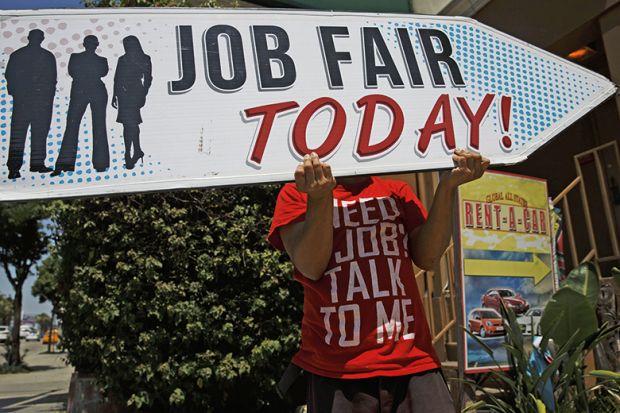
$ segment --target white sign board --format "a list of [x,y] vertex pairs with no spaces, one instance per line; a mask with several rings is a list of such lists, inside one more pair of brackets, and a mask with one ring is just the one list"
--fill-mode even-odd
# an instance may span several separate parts
[[53,198],[292,180],[294,168],[306,152],[314,151],[331,164],[336,176],[435,169],[451,167],[450,151],[460,147],[480,151],[497,165],[519,162],[588,111],[614,93],[615,86],[603,77],[467,18],[454,17],[262,10],[144,9],[2,11],[0,34],[0,200]]

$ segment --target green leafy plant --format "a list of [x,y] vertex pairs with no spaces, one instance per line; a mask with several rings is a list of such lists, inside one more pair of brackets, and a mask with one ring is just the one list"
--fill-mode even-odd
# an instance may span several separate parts
[[[468,383],[484,393],[485,399],[467,407],[463,412],[474,411],[480,408],[485,408],[493,412],[514,413],[545,412],[548,408],[543,401],[544,385],[549,379],[553,384],[553,398],[556,412],[565,413],[575,413],[614,412],[620,410],[620,388],[617,380],[610,380],[607,375],[614,373],[605,371],[591,372],[596,377],[606,376],[606,380],[591,388],[586,388],[585,381],[584,356],[600,342],[616,332],[619,327],[602,326],[581,341],[577,340],[581,337],[579,330],[572,334],[556,352],[552,362],[539,372],[531,362],[531,351],[540,351],[541,355],[548,349],[549,336],[543,336],[541,349],[528,351],[516,317],[510,309],[506,309],[504,313],[506,318],[507,341],[503,345],[509,356],[510,371],[499,370],[490,372],[491,377],[499,389],[497,393],[488,391],[485,387],[468,380]],[[478,337],[471,335],[492,358],[494,352]],[[554,329],[563,327],[559,323]]]
[[580,294],[586,297],[592,308],[596,310],[600,285],[599,284],[597,273],[593,263],[589,262],[585,262],[574,268],[562,282],[561,287],[567,287]]
[[[618,332],[620,326],[606,323],[598,327],[596,308],[598,281],[592,264],[584,264],[573,270],[564,284],[546,305],[541,321],[542,337],[539,347],[531,350],[511,309],[502,308],[507,336],[503,346],[508,353],[510,371],[492,371],[490,375],[499,389],[497,394],[474,382],[467,381],[485,394],[485,399],[467,407],[464,411],[472,411],[482,407],[495,412],[545,412],[552,408],[559,413],[603,413],[620,411],[620,381],[616,372],[599,370],[588,373],[600,380],[594,387],[586,388],[584,357],[601,343]],[[493,351],[481,340],[470,334],[493,359]],[[549,354],[554,349],[553,360],[549,363],[542,362]]]
[[216,189],[63,202],[55,204],[56,248],[52,249],[60,258],[56,307],[63,324],[63,340],[70,361],[80,372],[94,373],[108,394],[128,405],[129,411],[168,412],[286,412],[275,391],[275,385],[297,347],[303,300],[301,288],[291,280],[288,260],[266,243],[266,238],[278,188],[273,186]]

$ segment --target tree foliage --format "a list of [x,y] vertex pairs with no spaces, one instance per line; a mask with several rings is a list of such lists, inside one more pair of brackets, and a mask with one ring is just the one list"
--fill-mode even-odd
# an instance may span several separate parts
[[13,302],[11,298],[4,295],[0,293],[0,325],[6,325],[10,324],[10,320],[12,316],[12,312]]
[[216,0],[82,0],[82,1],[86,7],[213,7],[219,4],[220,2]]
[[77,201],[57,203],[55,220],[58,225],[57,253],[61,258],[57,309],[63,324],[63,338],[71,362],[78,370],[93,372],[109,392],[127,402],[133,410],[211,412],[265,411],[283,412],[273,387],[298,345],[302,300],[301,288],[291,281],[288,260],[268,245],[266,237],[276,195],[274,186],[207,190]]
[[60,271],[60,257],[55,252],[52,246],[49,256],[39,263],[37,267],[37,278],[33,284],[31,291],[32,295],[39,298],[39,302],[42,303],[49,301],[54,308],[57,300],[56,298],[58,291],[58,280],[57,275]]
[[40,328],[43,333],[52,327],[52,319],[48,314],[44,313],[39,313],[35,318],[36,323],[38,324]]
[[0,205],[0,264],[14,291],[13,306],[13,329],[11,341],[11,351],[8,362],[12,366],[21,365],[19,333],[21,322],[23,286],[33,267],[46,251],[48,238],[42,227],[42,221],[45,217],[45,209],[40,205],[29,203],[21,204],[6,204]]

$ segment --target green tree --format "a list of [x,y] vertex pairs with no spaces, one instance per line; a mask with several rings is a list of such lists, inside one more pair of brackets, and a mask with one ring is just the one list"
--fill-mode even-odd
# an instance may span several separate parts
[[63,323],[63,341],[72,364],[80,371],[94,373],[111,395],[127,402],[132,410],[197,412],[285,411],[275,392],[275,384],[297,347],[303,298],[301,288],[291,281],[288,260],[267,244],[266,239],[277,190],[271,186],[218,189],[64,202],[57,205],[55,220],[58,225],[57,249],[62,259],[59,277],[58,313]]
[[[46,323],[45,327],[41,326],[43,333],[53,325],[56,312],[56,307],[58,291],[58,274],[60,271],[60,258],[57,253],[55,247],[50,247],[50,255],[37,266],[37,278],[33,284],[31,291],[32,295],[39,298],[40,303],[48,301],[52,304],[52,315],[50,317],[45,314],[41,314],[38,316],[46,315],[49,319]],[[52,340],[48,340],[48,352],[52,351]]]
[[35,318],[36,323],[40,326],[42,332],[44,332],[52,327],[52,319],[49,314],[43,313],[39,313]]
[[37,278],[32,286],[31,292],[33,296],[38,297],[40,304],[49,301],[52,305],[53,308],[55,306],[58,287],[58,279],[57,275],[60,270],[60,258],[52,246],[50,253],[37,267]]
[[0,205],[0,263],[15,293],[13,300],[13,328],[11,340],[11,350],[8,357],[8,363],[12,366],[17,366],[21,364],[20,345],[19,333],[21,322],[23,291],[23,286],[33,267],[46,251],[48,238],[42,229],[42,221],[45,216],[45,209],[38,205],[29,203],[22,204],[6,204]]
[[4,295],[0,293],[0,325],[6,325],[10,324],[10,320],[12,316],[12,311],[13,303],[11,298]]
[[[82,1],[86,7],[213,7],[219,4],[220,2],[216,0],[82,0]],[[232,2],[233,5],[236,2]]]

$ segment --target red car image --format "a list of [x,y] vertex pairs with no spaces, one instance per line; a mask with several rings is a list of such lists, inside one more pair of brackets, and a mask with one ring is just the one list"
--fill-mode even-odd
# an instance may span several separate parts
[[482,339],[489,336],[504,335],[505,333],[505,329],[503,325],[503,320],[500,314],[495,310],[488,308],[476,308],[469,312],[468,318],[469,330],[474,334],[478,334]]
[[499,312],[501,307],[500,302],[503,301],[505,306],[512,309],[515,314],[519,315],[525,313],[529,308],[529,304],[522,296],[511,289],[507,288],[491,288],[481,298],[481,307],[493,308]]

